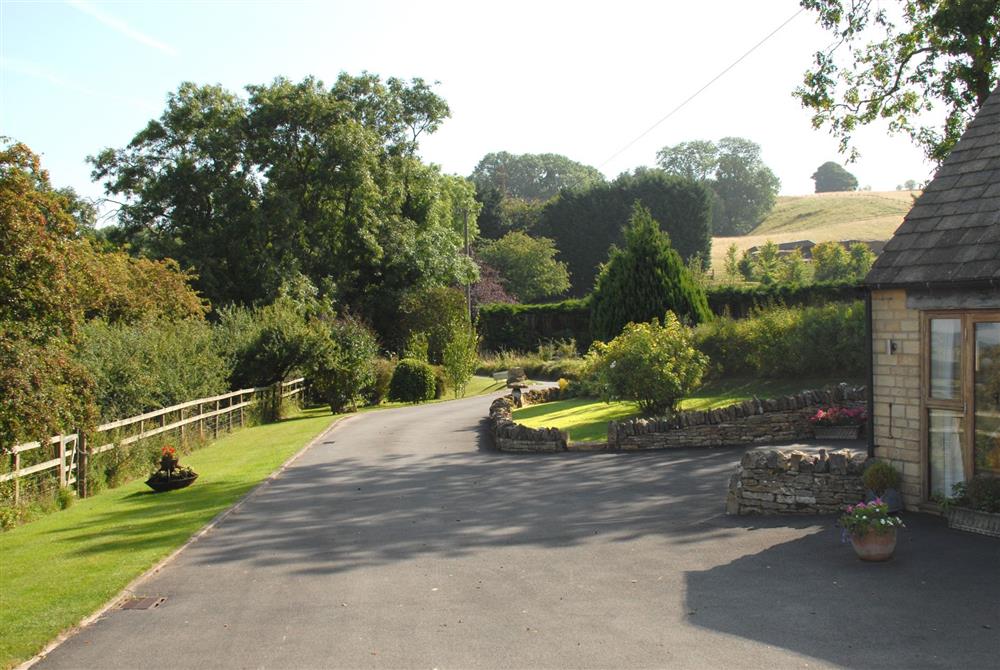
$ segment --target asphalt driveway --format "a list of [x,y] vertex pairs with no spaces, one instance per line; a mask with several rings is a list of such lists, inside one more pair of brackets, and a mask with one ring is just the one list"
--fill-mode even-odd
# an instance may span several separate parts
[[724,515],[726,483],[743,449],[683,450],[668,453],[517,455],[494,453],[482,428],[489,397],[366,414],[344,422],[248,502],[142,586],[141,594],[168,598],[159,608],[142,611],[113,611],[57,648],[36,668],[770,668],[813,667],[902,668],[1000,668],[1000,540],[949,531],[939,519],[910,513],[895,559],[885,564],[862,564],[840,540],[832,518],[731,518]]

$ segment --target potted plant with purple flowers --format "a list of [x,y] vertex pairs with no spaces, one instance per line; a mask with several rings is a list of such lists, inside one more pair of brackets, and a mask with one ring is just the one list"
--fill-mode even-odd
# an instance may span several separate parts
[[849,538],[856,553],[862,561],[885,561],[891,557],[895,549],[898,529],[905,526],[899,518],[890,514],[887,506],[881,499],[877,498],[869,503],[861,502],[847,507],[837,523],[843,530],[842,534],[843,540]]
[[861,429],[867,421],[867,411],[862,407],[846,407],[835,406],[826,408],[820,408],[809,420],[814,429],[816,439],[859,439]]

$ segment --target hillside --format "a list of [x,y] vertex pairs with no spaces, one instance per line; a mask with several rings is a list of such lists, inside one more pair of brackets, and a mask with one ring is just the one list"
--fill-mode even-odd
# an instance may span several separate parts
[[725,254],[729,246],[735,242],[740,252],[770,240],[780,243],[807,239],[816,242],[832,240],[885,240],[890,238],[911,206],[919,191],[900,191],[878,192],[857,191],[815,194],[800,196],[779,196],[772,212],[761,224],[748,235],[739,237],[714,237],[712,249],[712,267],[720,273]]

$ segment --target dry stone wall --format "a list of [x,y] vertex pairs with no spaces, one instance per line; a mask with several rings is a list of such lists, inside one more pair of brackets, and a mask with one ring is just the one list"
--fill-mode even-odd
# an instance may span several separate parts
[[814,438],[814,429],[808,418],[814,415],[817,407],[833,405],[861,405],[866,396],[865,387],[855,388],[842,384],[832,389],[805,391],[794,395],[772,399],[753,399],[726,407],[712,410],[681,412],[665,418],[641,418],[620,422],[610,422],[608,429],[608,448],[624,451],[698,447],[716,447],[779,442]]
[[840,450],[827,453],[821,448],[818,455],[810,455],[801,451],[766,448],[750,449],[743,457],[737,470],[730,480],[727,498],[727,513],[743,515],[754,514],[817,514],[836,513],[864,499],[866,491],[860,477],[868,457],[865,453]]
[[[489,418],[496,447],[501,451],[510,452],[553,452],[566,450],[568,445],[568,436],[566,432],[553,428],[534,429],[513,422],[514,399],[508,395],[494,400],[490,408]],[[522,405],[528,405],[548,402],[558,398],[560,390],[556,387],[537,390],[527,390],[522,395]]]

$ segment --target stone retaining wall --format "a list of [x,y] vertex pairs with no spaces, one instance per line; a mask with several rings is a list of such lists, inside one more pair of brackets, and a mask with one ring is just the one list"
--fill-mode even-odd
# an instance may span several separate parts
[[854,504],[864,499],[865,490],[861,480],[861,473],[867,460],[865,453],[840,450],[827,453],[822,448],[816,457],[797,450],[785,450],[761,447],[749,450],[743,457],[737,470],[730,480],[727,501],[727,514],[821,514],[841,512],[845,506]]
[[726,407],[712,410],[681,412],[667,418],[641,418],[620,422],[610,422],[608,429],[608,448],[612,450],[641,450],[695,447],[714,447],[779,442],[814,438],[814,429],[809,420],[819,406],[840,405],[849,406],[860,405],[866,396],[866,388],[850,388],[844,383],[832,389],[805,391],[798,394],[774,399],[753,399]]
[[[512,418],[514,403],[513,397],[508,395],[494,400],[490,407],[489,418],[496,446],[500,451],[513,452],[551,452],[567,450],[568,434],[555,428],[534,429],[515,423]],[[522,403],[524,406],[552,401],[558,398],[559,391],[557,387],[538,390],[529,390],[522,393]]]

